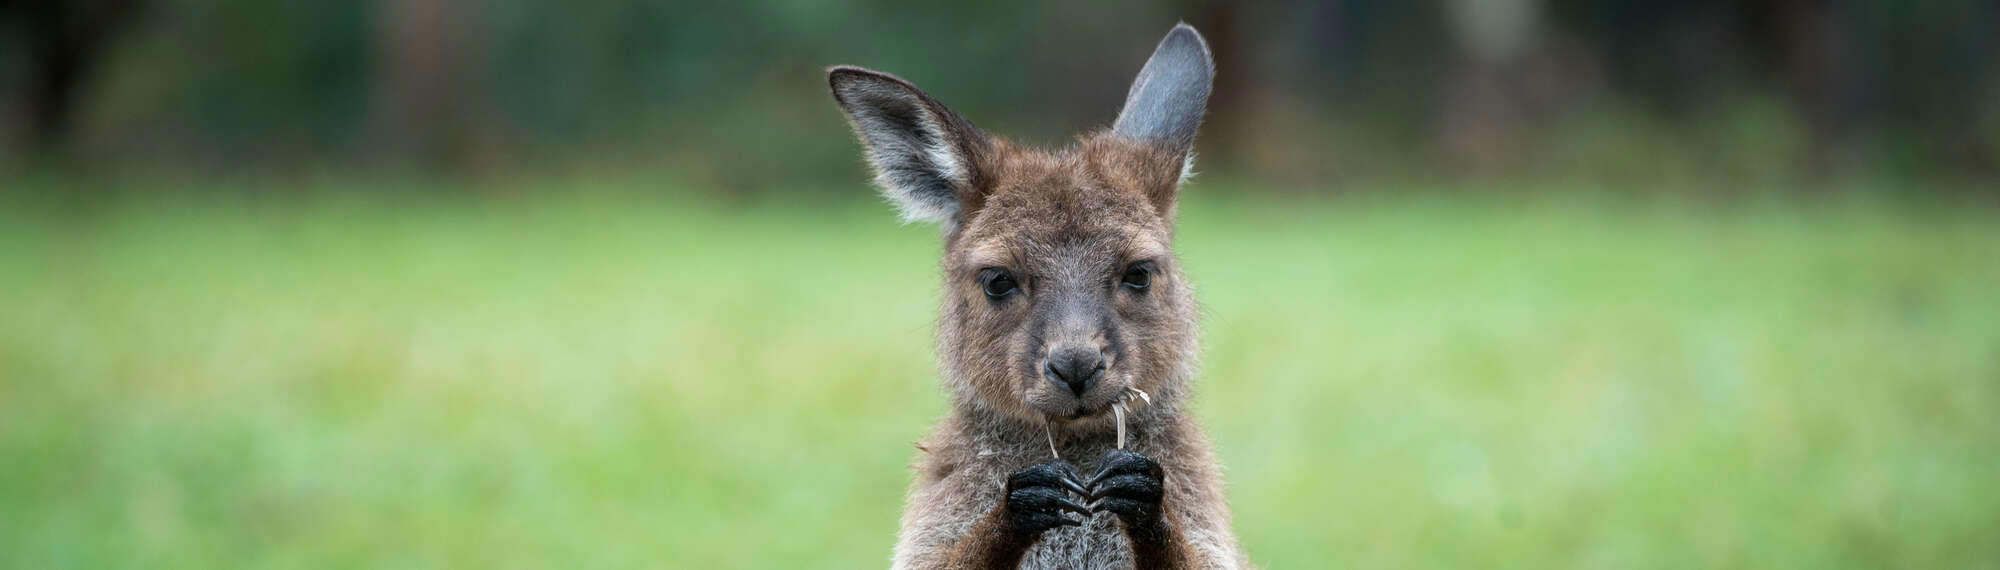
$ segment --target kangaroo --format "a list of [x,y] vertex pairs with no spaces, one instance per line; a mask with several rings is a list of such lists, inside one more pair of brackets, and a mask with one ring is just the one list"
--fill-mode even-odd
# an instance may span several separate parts
[[1068,149],[1027,149],[983,132],[910,83],[885,73],[845,65],[829,69],[830,90],[862,143],[880,189],[910,221],[938,221],[944,232],[942,315],[937,342],[952,409],[920,444],[893,560],[895,568],[1233,568],[1247,565],[1233,534],[1219,470],[1204,432],[1184,406],[1196,359],[1197,303],[1170,246],[1178,191],[1190,172],[1195,134],[1210,92],[1214,66],[1206,42],[1193,28],[1181,23],[1167,34],[1136,77],[1120,114],[1109,129],[1082,135]]

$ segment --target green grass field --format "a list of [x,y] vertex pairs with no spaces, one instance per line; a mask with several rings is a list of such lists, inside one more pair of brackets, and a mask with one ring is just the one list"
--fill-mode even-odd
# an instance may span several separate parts
[[[938,245],[934,228],[902,225],[857,187],[848,202],[726,205],[704,200],[522,197],[128,197],[84,209],[31,204],[0,207],[0,567],[11,568],[861,568],[886,566],[915,441],[945,407],[931,357]],[[1353,199],[1198,200],[1186,205],[1179,246],[1205,303],[1205,355],[1197,407],[1226,460],[1238,532],[1255,561],[1271,568],[2000,568],[2000,212],[1863,202],[1682,204],[1546,197],[1494,199],[1384,192]]]

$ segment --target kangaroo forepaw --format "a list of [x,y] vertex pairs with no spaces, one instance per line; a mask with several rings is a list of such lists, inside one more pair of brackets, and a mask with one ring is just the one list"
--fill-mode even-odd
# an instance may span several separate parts
[[1164,490],[1164,471],[1158,464],[1146,456],[1127,450],[1115,449],[1107,452],[1101,461],[1102,469],[1084,485],[1088,491],[1085,496],[1092,501],[1088,506],[1094,512],[1108,511],[1116,514],[1129,530],[1152,529],[1160,520]]
[[1007,521],[1016,534],[1025,537],[1034,537],[1047,530],[1062,526],[1076,526],[1081,524],[1081,520],[1064,517],[1063,512],[1074,513],[1087,518],[1090,514],[1089,508],[1071,499],[1071,494],[1084,497],[1087,493],[1069,462],[1057,459],[1015,472],[1007,479],[1004,503]]

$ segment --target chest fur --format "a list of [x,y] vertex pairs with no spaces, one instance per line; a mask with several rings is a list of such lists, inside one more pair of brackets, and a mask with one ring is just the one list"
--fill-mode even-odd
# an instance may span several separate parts
[[1050,531],[1024,555],[1021,568],[1045,569],[1068,568],[1129,568],[1133,567],[1128,540],[1111,513],[1100,513],[1081,526],[1062,528]]

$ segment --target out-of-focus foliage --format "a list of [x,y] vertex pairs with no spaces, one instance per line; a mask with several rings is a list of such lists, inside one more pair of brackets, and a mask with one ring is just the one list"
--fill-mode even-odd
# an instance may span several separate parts
[[[1433,175],[1575,177],[1626,184],[1666,180],[1731,192],[1734,184],[1883,176],[1993,180],[2000,166],[2000,10],[1978,0],[1832,2],[1609,0],[1463,0],[1455,2],[915,2],[741,2],[388,0],[340,2],[232,0],[12,0],[0,6],[0,98],[9,166],[17,168],[49,159],[86,167],[249,172],[366,166],[512,173],[553,167],[652,169],[719,191],[762,192],[857,176],[852,144],[824,92],[821,68],[842,62],[881,68],[910,78],[988,129],[1051,145],[1112,115],[1133,72],[1159,34],[1176,19],[1194,22],[1214,43],[1222,71],[1203,145],[1204,170],[1252,179],[1294,182]],[[72,56],[73,103],[61,107],[35,96],[65,62],[49,54]],[[58,107],[73,118],[48,134],[32,127]]]
[[[475,200],[401,187],[393,199],[321,186],[311,200],[256,202],[132,196],[82,214],[8,202],[0,211],[0,269],[0,315],[0,568],[848,568],[886,565],[915,442],[946,407],[930,352],[938,252],[932,227],[898,226],[886,207],[855,197],[838,206],[780,200],[748,210],[614,193],[601,181],[512,190],[528,198]],[[1205,303],[1205,355],[1195,405],[1226,465],[1237,530],[1254,561],[1271,568],[1983,568],[2000,557],[2000,382],[2000,234],[1986,210],[1911,209],[1844,199],[1806,209],[1787,204],[1680,205],[1507,198],[1413,199],[1401,192],[1328,202],[1244,197],[1252,192],[1201,182],[1180,231],[1185,263]]]
[[1993,568],[2000,518],[2000,233],[1990,201],[2000,167],[2000,9],[1979,0],[1790,2],[1505,0],[1292,2],[642,2],[634,0],[0,0],[0,568],[880,567],[890,554],[914,439],[947,408],[932,358],[937,230],[898,224],[866,188],[854,141],[825,91],[824,66],[857,63],[908,77],[985,128],[1044,145],[1110,119],[1151,44],[1177,19],[1195,23],[1215,46],[1221,72],[1175,244],[1204,300],[1204,352],[1194,405],[1226,464],[1237,529],[1253,561],[1275,568]]

